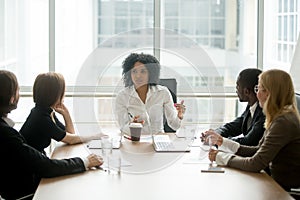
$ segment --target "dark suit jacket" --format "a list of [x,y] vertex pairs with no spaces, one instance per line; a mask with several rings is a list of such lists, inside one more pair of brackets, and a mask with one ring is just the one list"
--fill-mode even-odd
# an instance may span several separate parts
[[[265,130],[264,127],[265,117],[262,111],[262,109],[258,104],[254,113],[252,121],[248,129],[247,128],[247,117],[249,113],[250,115],[250,109],[249,111],[250,106],[248,105],[242,115],[231,122],[224,125],[216,130],[216,131],[224,137],[229,138],[239,143],[244,145],[255,146],[257,145],[262,137]],[[234,137],[241,135],[242,134],[245,136],[236,138]]]
[[85,167],[83,161],[79,158],[75,158],[60,160],[52,160],[35,149],[26,144],[24,139],[16,130],[11,127],[0,117],[0,156],[1,160],[0,169],[0,195],[5,199],[15,199],[19,197],[34,193],[39,183],[41,177],[54,177],[64,175],[77,173],[85,171]]

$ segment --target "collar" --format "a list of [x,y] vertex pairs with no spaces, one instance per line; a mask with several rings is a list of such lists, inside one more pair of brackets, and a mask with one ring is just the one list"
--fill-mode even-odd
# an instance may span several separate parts
[[[150,96],[158,91],[163,90],[163,87],[165,87],[160,85],[156,85],[154,86],[149,86],[147,94],[147,98],[151,97]],[[130,86],[128,87],[129,93],[130,96],[134,96],[139,98],[138,94],[135,89],[133,84],[132,86]]]
[[255,110],[256,110],[258,103],[257,101],[256,103],[251,106],[250,106],[249,110],[250,110],[251,117],[253,118]]
[[6,117],[2,117],[3,120],[11,127],[12,127],[16,124],[15,123],[12,119]]

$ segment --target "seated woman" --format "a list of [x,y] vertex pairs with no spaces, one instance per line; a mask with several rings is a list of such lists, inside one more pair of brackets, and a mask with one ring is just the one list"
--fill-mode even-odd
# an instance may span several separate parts
[[14,122],[6,116],[13,110],[16,109],[19,98],[19,88],[17,80],[14,74],[5,70],[0,70],[0,116],[1,114],[0,123],[0,155],[1,159],[0,170],[0,196],[6,199],[17,199],[23,197],[22,199],[31,199],[39,183],[41,178],[47,178],[83,172],[89,168],[102,165],[103,161],[101,157],[92,154],[87,157],[81,158],[78,157],[74,158],[59,160],[52,160],[27,144],[25,140],[19,132],[12,127]]
[[219,165],[225,165],[247,171],[258,172],[269,167],[271,176],[286,190],[300,187],[300,123],[299,114],[295,102],[295,96],[293,84],[289,74],[281,70],[267,70],[260,75],[258,84],[255,88],[259,102],[266,116],[265,127],[266,130],[263,137],[257,146],[246,146],[225,138],[211,131],[207,131],[204,135],[205,139],[210,135],[219,147],[219,150],[210,150],[209,155],[209,159],[216,162]]
[[164,128],[163,115],[165,115],[168,124],[172,129],[176,130],[180,127],[185,108],[183,104],[183,101],[179,104],[174,105],[171,94],[167,87],[159,85],[160,65],[157,59],[153,55],[132,53],[123,61],[123,72],[122,72],[125,89],[119,92],[116,98],[116,112],[119,125],[122,132],[128,135],[129,131],[129,122],[139,122],[145,124],[142,130],[142,134],[157,133],[164,132]]
[[[57,141],[61,141],[68,144],[74,144],[88,141],[94,139],[99,139],[104,135],[100,133],[98,134],[87,136],[80,136],[75,134],[74,128],[71,117],[67,108],[63,103],[63,101],[65,90],[65,82],[63,76],[60,74],[51,72],[38,75],[34,83],[33,90],[33,98],[36,105],[31,111],[27,119],[20,130],[20,132],[24,137],[29,145],[44,153],[45,153],[44,149],[50,145],[52,139]],[[55,114],[55,111],[63,116],[65,126],[59,121]]]

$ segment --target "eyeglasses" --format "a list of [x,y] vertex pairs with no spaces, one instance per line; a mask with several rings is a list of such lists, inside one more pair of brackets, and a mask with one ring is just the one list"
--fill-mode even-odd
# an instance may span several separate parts
[[262,88],[257,85],[255,85],[254,88],[254,92],[257,93],[259,92],[257,91],[264,91],[266,90]]

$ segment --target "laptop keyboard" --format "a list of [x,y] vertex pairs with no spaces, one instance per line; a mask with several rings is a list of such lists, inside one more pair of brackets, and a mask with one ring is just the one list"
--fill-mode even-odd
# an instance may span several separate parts
[[155,136],[155,144],[157,148],[158,149],[163,150],[172,149],[174,148],[174,144],[171,141],[169,137],[170,136],[164,135],[157,135],[159,136]]
[[174,148],[174,147],[173,143],[169,142],[164,142],[166,141],[162,142],[157,142],[155,143],[157,147],[157,148],[162,149],[170,149]]

